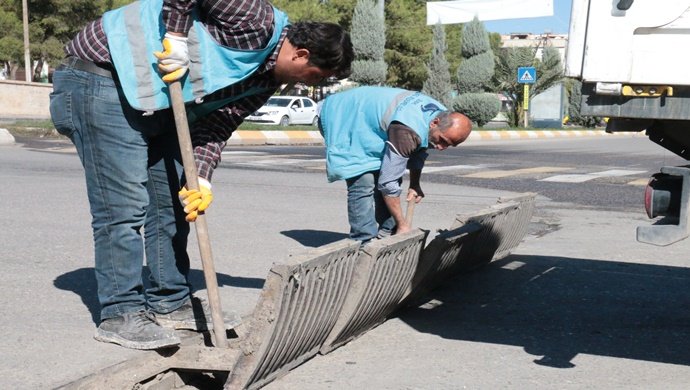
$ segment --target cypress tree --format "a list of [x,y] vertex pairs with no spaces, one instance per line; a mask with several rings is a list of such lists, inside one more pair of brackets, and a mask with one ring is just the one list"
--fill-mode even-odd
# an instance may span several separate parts
[[423,92],[436,99],[443,104],[449,107],[452,102],[451,95],[451,80],[449,68],[449,64],[445,56],[445,52],[447,48],[445,30],[442,24],[438,23],[433,27],[433,46],[431,59],[427,66],[428,77],[423,86]]
[[494,72],[495,63],[494,56],[490,43],[489,35],[485,29],[483,23],[476,17],[471,21],[463,26],[461,53],[463,59],[457,71],[459,96],[453,101],[453,108],[467,116],[480,127],[487,123],[497,115],[500,109],[500,100],[493,94],[487,93],[491,88],[491,82]]
[[352,64],[352,72],[350,79],[356,82],[367,85],[380,85],[384,83],[386,79],[387,66],[384,60],[385,44],[385,23],[375,1],[373,0],[358,0],[353,14],[351,30],[351,37],[355,54],[355,59]]

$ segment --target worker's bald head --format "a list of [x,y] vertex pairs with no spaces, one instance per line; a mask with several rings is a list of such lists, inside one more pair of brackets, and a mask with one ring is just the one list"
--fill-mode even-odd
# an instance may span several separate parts
[[452,146],[456,146],[465,141],[470,135],[472,127],[472,121],[466,116],[457,112],[452,112],[445,111],[432,120],[430,125],[429,140],[435,149],[442,150]]

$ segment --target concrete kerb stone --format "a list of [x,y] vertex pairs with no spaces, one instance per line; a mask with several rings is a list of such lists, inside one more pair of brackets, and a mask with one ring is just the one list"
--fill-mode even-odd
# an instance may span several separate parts
[[[236,130],[227,145],[324,145],[323,136],[317,131],[291,130],[272,130],[268,131],[262,130]],[[503,130],[499,131],[495,130],[474,130],[467,139],[471,141],[510,140],[539,139],[570,138],[579,137],[622,136],[633,136],[638,133],[608,133],[603,130]]]
[[415,275],[410,293],[402,306],[412,305],[429,291],[433,290],[444,281],[458,273],[506,256],[517,247],[527,233],[528,226],[534,211],[536,193],[525,193],[516,196],[499,198],[497,204],[467,216],[457,215],[450,230],[440,230],[438,235],[422,250],[420,262]]
[[481,225],[475,223],[471,223],[452,230],[442,230],[423,250],[413,280],[401,306],[406,307],[412,305],[427,293],[435,289],[440,283],[457,274],[454,269],[464,245],[469,242],[471,244],[476,235],[476,233],[482,229]]
[[247,334],[239,344],[243,353],[233,369],[226,385],[227,389],[257,389],[270,382],[317,354],[338,319],[352,280],[360,245],[357,241],[347,239],[313,249],[304,254],[289,258],[285,264],[274,264],[267,277],[260,298],[250,320],[249,328],[242,332]]
[[232,137],[228,141],[227,145],[323,145],[324,141],[319,131],[315,131],[289,130],[290,131],[265,131],[243,130],[239,130],[234,132]]
[[10,134],[8,130],[4,128],[0,128],[0,145],[11,145],[15,143],[15,141],[14,137]]
[[357,263],[349,290],[338,319],[320,351],[321,354],[326,354],[361,335],[384,322],[399,306],[406,292],[410,289],[421,252],[426,240],[427,232],[418,229],[410,232],[372,241],[361,247]]
[[525,235],[534,210],[534,201],[536,194],[532,193],[526,193],[515,197],[499,199],[497,204],[470,214],[457,215],[455,220],[450,229],[455,229],[472,223],[479,224],[481,228],[469,245],[463,246],[458,258],[458,271],[469,271],[506,256],[521,242]]

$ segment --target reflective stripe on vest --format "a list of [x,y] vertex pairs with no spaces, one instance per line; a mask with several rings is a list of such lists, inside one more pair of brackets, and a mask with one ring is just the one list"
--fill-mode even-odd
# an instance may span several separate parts
[[[111,57],[128,103],[137,110],[152,111],[168,108],[170,105],[167,86],[162,80],[157,68],[157,60],[153,52],[162,50],[162,40],[166,31],[162,19],[162,0],[142,0],[105,13],[102,20],[104,30],[107,36]],[[253,73],[276,48],[283,30],[288,24],[287,16],[280,10],[273,8],[274,18],[274,30],[271,38],[264,48],[256,50],[243,50],[230,48],[217,43],[199,20],[197,11],[192,12],[193,24],[188,35],[188,46],[190,61],[189,71],[181,80],[185,102],[201,102],[204,97],[216,91],[242,81]],[[226,103],[238,99],[235,97],[224,101]],[[216,106],[218,102],[210,102]]]
[[413,95],[416,92],[410,91],[406,91],[397,95],[389,105],[382,117],[381,122],[381,127],[385,132],[390,124],[392,115],[394,114],[399,104],[409,96]]

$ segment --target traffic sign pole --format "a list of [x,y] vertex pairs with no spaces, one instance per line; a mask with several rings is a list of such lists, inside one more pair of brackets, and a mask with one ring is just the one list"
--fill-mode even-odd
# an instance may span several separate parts
[[537,78],[536,69],[535,67],[518,67],[517,78],[517,82],[524,85],[523,90],[523,103],[524,123],[524,127],[527,128],[528,126],[529,100],[529,85],[535,83]]
[[530,92],[529,84],[524,84],[523,91],[523,101],[524,123],[524,127],[527,128],[528,126],[529,100],[529,90]]

